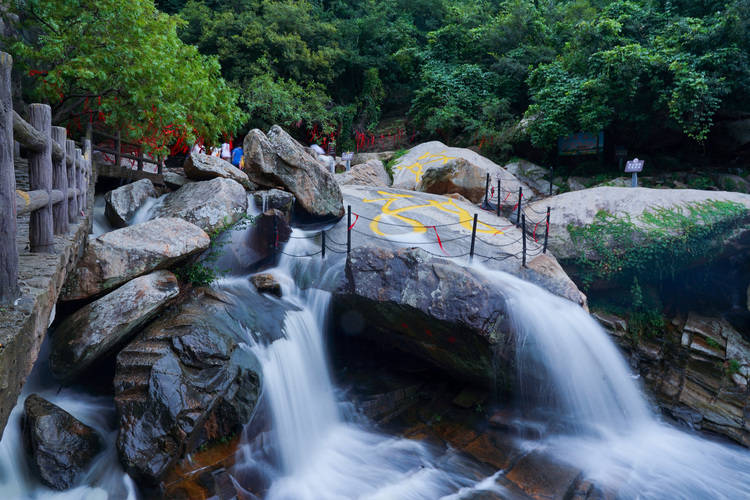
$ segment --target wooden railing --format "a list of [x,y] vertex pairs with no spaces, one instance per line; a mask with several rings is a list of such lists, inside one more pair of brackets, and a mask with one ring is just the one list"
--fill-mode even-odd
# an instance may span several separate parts
[[[83,215],[87,205],[87,195],[92,176],[92,151],[90,139],[83,139],[83,150],[77,147],[74,141],[67,138],[67,129],[51,126],[51,108],[45,104],[31,104],[28,123],[13,110],[11,91],[12,58],[9,54],[0,52],[0,304],[13,301],[19,294],[18,279],[17,216],[30,212],[29,246],[31,253],[54,253],[54,235],[68,234],[71,224],[77,223],[79,215]],[[28,153],[30,190],[27,192],[16,190],[15,176],[14,141],[20,143]]]
[[[157,169],[156,175],[163,175],[164,160],[160,157],[155,158],[145,155],[141,144],[125,141],[121,139],[121,133],[118,131],[112,134],[95,129],[91,131],[91,137],[93,145],[93,151],[113,156],[112,162],[116,166],[120,166],[123,159],[131,161],[137,167],[137,171],[143,171],[146,163],[155,164]],[[111,141],[112,147],[102,146],[97,139],[104,138],[109,142]],[[131,154],[127,151],[132,151],[136,154]],[[122,151],[124,146],[126,151]]]

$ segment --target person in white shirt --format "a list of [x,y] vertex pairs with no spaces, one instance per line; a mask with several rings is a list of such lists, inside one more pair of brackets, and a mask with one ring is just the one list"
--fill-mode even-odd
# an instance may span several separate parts
[[221,147],[221,158],[225,160],[226,161],[230,161],[231,159],[231,148],[229,144],[227,143],[223,143]]

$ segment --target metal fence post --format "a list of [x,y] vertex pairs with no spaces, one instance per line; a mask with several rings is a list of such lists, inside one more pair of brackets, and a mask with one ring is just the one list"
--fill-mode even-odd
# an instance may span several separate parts
[[475,245],[476,232],[478,219],[478,215],[475,213],[474,215],[472,232],[470,250],[470,262],[474,261],[473,260]]
[[522,187],[519,186],[518,198],[517,209],[517,218],[516,227],[520,227],[521,221],[521,217],[522,199],[523,195],[522,191]]
[[0,52],[0,210],[3,214],[0,218],[0,232],[3,236],[0,240],[0,303],[8,303],[13,301],[18,295],[17,213],[14,156],[13,121],[13,113],[11,83],[12,57],[4,52]]
[[499,217],[501,214],[501,180],[502,179],[498,178],[497,185],[497,216]]
[[347,207],[347,255],[350,254],[351,250],[351,231],[352,227],[351,222],[351,207],[349,204]]
[[31,154],[29,161],[29,182],[31,191],[42,190],[47,192],[49,199],[47,205],[31,213],[29,230],[30,248],[31,252],[48,253],[54,253],[53,221],[52,208],[52,160],[51,153],[52,149],[50,136],[51,128],[51,109],[49,105],[43,104],[31,104],[29,110],[29,124],[44,135],[46,140],[44,148],[40,152]]
[[326,235],[325,231],[321,231],[321,249],[322,259],[325,259],[326,243]]
[[[63,234],[67,233],[69,229],[68,210],[68,185],[66,157],[64,153],[62,158],[53,164],[53,189],[62,191],[63,196],[61,201],[53,206],[53,229],[55,234]],[[52,138],[62,149],[65,153],[65,143],[67,139],[67,132],[65,128],[54,126],[51,131]]]
[[526,267],[527,246],[526,239],[526,218],[524,213],[522,216],[522,224],[521,222],[522,234],[523,250],[522,265],[524,267]]
[[550,213],[551,209],[548,205],[547,209],[546,222],[545,240],[544,238],[543,253],[547,254],[546,253],[548,244],[549,229],[550,221]]

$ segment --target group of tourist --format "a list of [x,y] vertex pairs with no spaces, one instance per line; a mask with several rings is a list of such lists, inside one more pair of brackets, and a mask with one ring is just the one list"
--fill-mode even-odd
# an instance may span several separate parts
[[244,151],[242,147],[238,146],[232,149],[231,145],[228,143],[224,143],[219,147],[206,148],[202,143],[197,143],[193,146],[192,153],[210,154],[209,155],[221,158],[231,163],[237,168],[244,169]]

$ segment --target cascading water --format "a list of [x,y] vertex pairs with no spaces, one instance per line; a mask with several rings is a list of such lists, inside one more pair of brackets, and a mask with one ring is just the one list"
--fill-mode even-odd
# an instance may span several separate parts
[[[283,257],[278,267],[271,271],[282,286],[284,298],[299,310],[287,313],[284,326],[285,337],[268,344],[256,343],[249,334],[245,340],[259,360],[263,369],[264,389],[272,415],[272,436],[263,434],[245,444],[238,469],[239,477],[251,469],[261,469],[271,482],[264,497],[270,499],[310,500],[358,498],[367,499],[424,499],[455,498],[478,489],[503,492],[503,488],[492,481],[476,482],[477,473],[470,462],[450,450],[439,453],[420,442],[383,435],[369,430],[363,425],[343,418],[328,371],[323,334],[330,294],[318,288],[300,289],[296,284],[315,281],[317,286],[336,275],[336,268],[323,272],[320,259]],[[284,249],[293,254],[311,253],[316,249],[311,243],[295,239]],[[246,281],[229,278],[219,284],[226,292]],[[268,458],[270,448],[279,456]],[[303,231],[295,230],[293,236],[303,236]]]
[[502,272],[484,270],[485,276],[494,281],[507,298],[510,317],[516,336],[519,380],[535,380],[535,386],[522,384],[521,397],[531,397],[536,404],[546,400],[552,405],[542,409],[547,419],[551,414],[563,421],[562,432],[545,440],[549,453],[582,469],[588,478],[617,492],[618,498],[663,499],[729,499],[750,498],[750,451],[731,445],[715,443],[679,430],[658,421],[649,408],[631,373],[611,340],[594,319],[581,308],[534,285]]
[[[0,443],[0,495],[3,499],[100,500],[111,498],[137,500],[136,488],[133,482],[120,466],[115,445],[116,425],[114,402],[111,397],[89,395],[81,387],[58,388],[49,372],[47,363],[38,363],[32,372],[10,416]],[[95,429],[102,439],[105,448],[94,460],[79,486],[66,491],[56,491],[40,484],[28,466],[22,441],[21,422],[24,400],[34,392],[65,410],[85,424]],[[45,342],[39,359],[46,360],[48,347]]]

